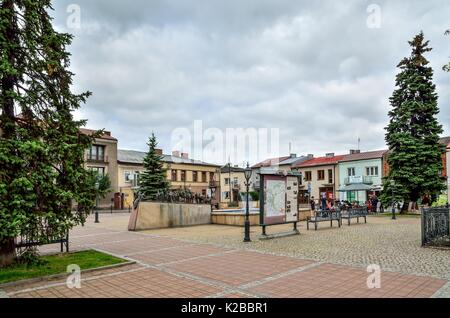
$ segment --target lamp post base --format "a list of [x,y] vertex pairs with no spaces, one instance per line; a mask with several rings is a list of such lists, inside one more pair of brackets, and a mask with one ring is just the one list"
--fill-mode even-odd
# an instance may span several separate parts
[[245,228],[245,231],[244,242],[251,242],[250,235],[250,224],[249,220],[246,220],[244,224]]

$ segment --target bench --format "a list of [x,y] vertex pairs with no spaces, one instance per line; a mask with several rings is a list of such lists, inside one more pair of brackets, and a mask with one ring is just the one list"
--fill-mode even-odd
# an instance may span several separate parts
[[314,223],[315,230],[317,230],[317,227],[318,223],[323,222],[329,221],[332,228],[333,226],[333,221],[337,221],[338,222],[338,226],[341,227],[342,222],[341,221],[341,215],[339,210],[334,211],[320,210],[318,211],[314,211],[314,216],[308,216],[306,220],[307,224],[307,230],[309,230],[309,223]]
[[341,218],[343,219],[347,219],[348,221],[348,225],[352,224],[351,223],[351,219],[353,218],[356,218],[358,223],[359,223],[359,218],[364,218],[365,223],[367,223],[367,219],[368,211],[367,207],[363,207],[359,208],[352,208],[347,210],[343,210],[341,213]]

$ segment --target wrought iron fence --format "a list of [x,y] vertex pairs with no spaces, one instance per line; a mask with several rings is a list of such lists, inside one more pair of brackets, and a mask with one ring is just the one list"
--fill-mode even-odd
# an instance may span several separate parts
[[49,223],[47,219],[43,217],[37,217],[33,220],[28,222],[26,226],[21,230],[21,234],[16,238],[16,250],[18,255],[20,255],[30,248],[35,248],[39,246],[51,244],[60,244],[60,251],[62,252],[65,250],[67,253],[69,250],[69,231],[62,231],[54,225]]
[[450,208],[422,208],[422,246],[429,246],[450,247]]

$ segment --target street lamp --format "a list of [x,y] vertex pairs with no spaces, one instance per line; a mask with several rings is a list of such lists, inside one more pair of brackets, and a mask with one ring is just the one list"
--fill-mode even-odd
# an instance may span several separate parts
[[251,242],[250,235],[250,231],[249,210],[249,190],[250,180],[252,173],[252,171],[250,167],[249,168],[249,164],[247,161],[247,166],[244,172],[245,179],[246,181],[245,186],[246,184],[246,206],[245,227],[245,233],[244,242]]
[[95,210],[96,208],[95,213],[95,223],[99,223],[99,219],[98,206],[98,194],[99,186],[99,182],[97,182],[95,183],[96,195],[96,205]]
[[392,220],[396,220],[395,210],[395,206],[394,193],[395,180],[391,179],[390,181],[392,193]]

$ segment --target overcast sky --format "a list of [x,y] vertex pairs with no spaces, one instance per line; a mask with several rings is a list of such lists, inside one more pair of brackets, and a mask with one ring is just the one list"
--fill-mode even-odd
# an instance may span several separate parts
[[[258,0],[176,0],[160,1],[136,0],[130,1],[108,0],[54,0],[55,23],[58,30],[72,33],[75,37],[72,47],[72,70],[76,73],[74,91],[91,90],[93,95],[77,114],[78,118],[89,119],[88,128],[109,130],[119,141],[119,148],[145,150],[148,136],[153,130],[166,154],[172,150],[171,136],[175,128],[193,129],[194,120],[202,120],[203,128],[217,128],[224,132],[226,128],[278,128],[280,136],[279,155],[289,154],[289,142],[293,153],[322,155],[328,152],[345,153],[357,147],[357,139],[361,139],[361,151],[385,148],[384,129],[388,122],[389,98],[393,90],[398,61],[410,54],[409,40],[422,29],[433,50],[428,56],[434,71],[441,112],[439,117],[446,134],[450,136],[450,74],[442,71],[442,66],[450,60],[450,36],[444,36],[445,29],[450,29],[450,0],[386,1],[344,0],[340,1]],[[73,13],[71,3],[80,7],[80,28],[73,28]],[[248,154],[241,154],[233,160],[238,165],[248,158]],[[377,20],[377,11],[372,8],[381,8],[381,20]]]

